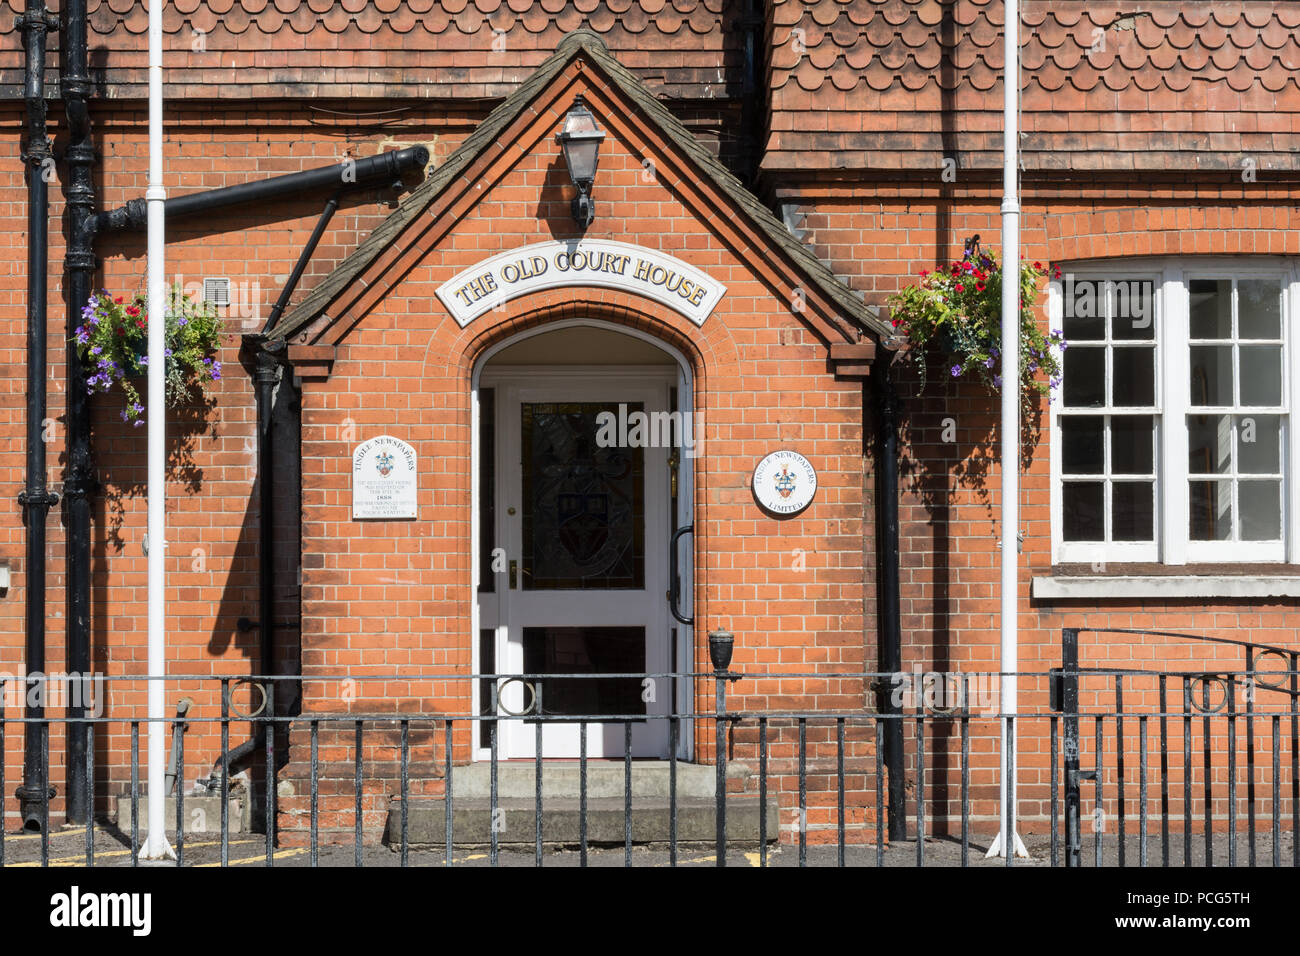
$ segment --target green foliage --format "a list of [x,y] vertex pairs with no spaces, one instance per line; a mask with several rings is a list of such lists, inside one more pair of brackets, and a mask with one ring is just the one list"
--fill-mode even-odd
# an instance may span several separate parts
[[[923,389],[927,379],[927,359],[937,351],[944,355],[944,374],[953,378],[973,377],[995,391],[1001,387],[1001,300],[1003,271],[995,253],[977,250],[941,271],[922,270],[919,282],[890,297],[893,326],[907,333]],[[1037,262],[1020,268],[1020,378],[1025,401],[1059,386],[1061,373],[1058,351],[1065,348],[1063,333],[1056,329],[1045,335],[1038,325],[1034,310],[1039,280],[1047,271]]]
[[[121,390],[126,406],[121,413],[122,420],[142,426],[144,409],[135,381],[148,373],[147,338],[148,303],[145,295],[138,295],[128,303],[120,296],[114,297],[105,289],[92,296],[82,311],[82,324],[76,329],[73,337],[87,372],[88,394],[107,393],[116,387]],[[179,408],[189,403],[221,377],[221,365],[216,356],[222,332],[222,322],[211,304],[194,302],[176,286],[169,291],[165,315],[165,387],[167,408]]]

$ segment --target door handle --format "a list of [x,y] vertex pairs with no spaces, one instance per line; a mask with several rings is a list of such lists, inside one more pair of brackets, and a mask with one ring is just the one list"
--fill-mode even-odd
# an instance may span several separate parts
[[688,534],[693,534],[693,524],[678,529],[671,535],[669,551],[669,582],[670,586],[667,596],[669,607],[673,617],[680,623],[687,626],[693,626],[693,618],[684,616],[679,612],[678,605],[680,594],[680,584],[677,551],[677,545],[681,537]]
[[508,568],[508,585],[509,589],[516,589],[517,585],[517,560],[510,560]]

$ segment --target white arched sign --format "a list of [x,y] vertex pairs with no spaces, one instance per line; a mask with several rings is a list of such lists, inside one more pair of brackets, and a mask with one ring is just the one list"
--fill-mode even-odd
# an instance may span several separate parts
[[461,326],[515,298],[536,291],[566,286],[593,286],[618,289],[655,299],[701,326],[726,292],[725,287],[697,268],[657,250],[615,241],[581,239],[531,244],[490,257],[457,274],[437,289],[438,297]]

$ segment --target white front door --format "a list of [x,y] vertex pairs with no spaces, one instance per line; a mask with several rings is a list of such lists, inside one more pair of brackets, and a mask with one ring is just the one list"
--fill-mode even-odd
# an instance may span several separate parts
[[[532,687],[541,696],[541,713],[559,719],[543,721],[543,757],[578,757],[581,718],[588,718],[587,754],[590,758],[624,756],[626,721],[601,718],[631,717],[633,757],[667,757],[669,744],[668,722],[644,718],[669,712],[673,690],[666,679],[637,677],[579,678],[546,675],[665,674],[671,670],[670,623],[666,600],[670,505],[670,453],[664,430],[674,376],[641,370],[618,373],[549,369],[518,377],[493,376],[495,428],[495,526],[506,574],[495,574],[494,609],[481,618],[494,644],[496,673],[534,676],[499,683],[501,709],[508,713],[535,712]],[[499,752],[505,760],[535,757],[537,722],[525,719],[500,722]]]

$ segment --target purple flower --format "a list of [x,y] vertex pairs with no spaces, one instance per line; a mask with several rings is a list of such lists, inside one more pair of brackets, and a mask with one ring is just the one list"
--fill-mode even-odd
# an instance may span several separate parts
[[133,423],[134,427],[139,427],[144,424],[144,420],[138,417]]
[[213,361],[211,365],[212,376],[214,380],[220,380],[221,376],[221,363]]
[[177,327],[183,327],[188,323],[188,319],[183,316],[178,318],[177,323]]
[[148,355],[143,355],[139,357],[138,364],[143,367],[148,366]]
[[102,347],[98,345],[92,347],[89,351],[91,355],[99,355],[102,351]]
[[951,374],[954,378],[961,374],[961,366],[957,365],[953,365],[951,369]]
[[77,328],[75,335],[78,342],[84,344],[88,342],[89,336],[89,330],[84,326]]
[[990,357],[984,361],[985,367],[990,369],[994,367],[995,362],[994,358]]

